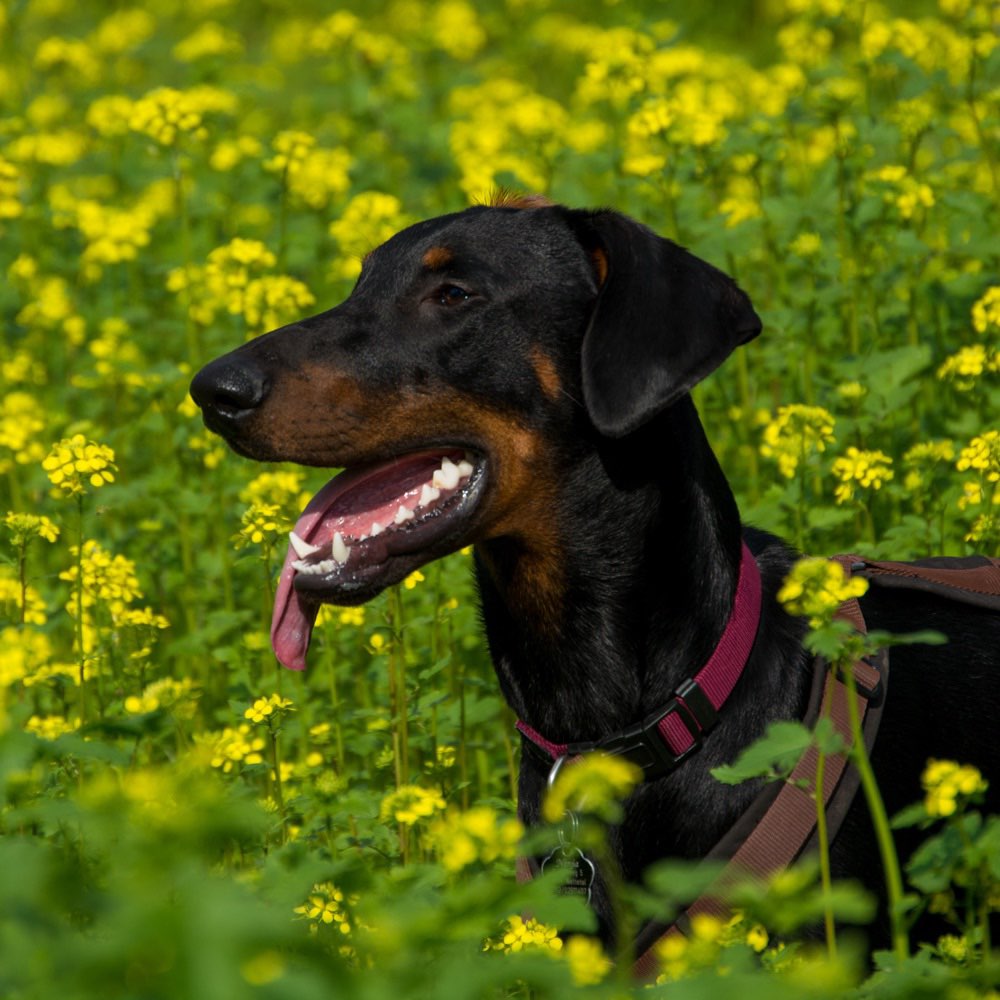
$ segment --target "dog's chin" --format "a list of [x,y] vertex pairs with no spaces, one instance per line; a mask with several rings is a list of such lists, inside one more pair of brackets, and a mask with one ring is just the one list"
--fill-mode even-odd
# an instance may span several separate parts
[[459,445],[433,447],[401,455],[385,461],[349,468],[328,482],[309,503],[294,528],[277,589],[272,626],[272,645],[279,660],[287,666],[301,669],[319,604],[357,605],[366,602],[423,565],[469,544],[488,485],[487,460],[482,454]]

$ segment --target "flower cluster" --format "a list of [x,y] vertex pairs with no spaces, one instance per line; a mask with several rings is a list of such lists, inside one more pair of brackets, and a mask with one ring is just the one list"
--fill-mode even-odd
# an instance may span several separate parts
[[267,743],[263,737],[251,735],[251,726],[245,723],[235,728],[226,726],[220,733],[197,736],[195,741],[206,748],[207,758],[212,767],[220,769],[225,773],[232,773],[237,765],[251,765],[263,763],[263,752]]
[[977,768],[967,765],[960,765],[954,761],[930,759],[921,777],[922,784],[926,794],[924,804],[929,816],[939,818],[951,816],[956,812],[959,802],[980,794],[986,791],[987,783]]
[[[96,539],[84,540],[80,560],[82,570],[83,604],[86,609],[99,603],[105,606],[115,615],[121,614],[129,603],[142,596],[134,561],[120,554],[110,554]],[[74,584],[78,578],[77,564],[60,573],[60,578]],[[67,609],[75,615],[75,602],[71,601]],[[76,558],[79,547],[74,545],[70,551]]]
[[940,379],[949,381],[960,391],[966,392],[974,388],[983,374],[1000,374],[1000,348],[989,348],[983,344],[973,344],[961,348],[955,353],[946,358],[937,370],[937,375]]
[[513,915],[506,919],[506,926],[499,935],[485,943],[484,950],[508,953],[517,953],[525,950],[538,951],[545,953],[560,953],[564,943],[559,936],[556,928],[544,924],[533,917],[526,919],[518,915]]
[[36,439],[46,427],[43,411],[37,400],[30,393],[17,391],[6,394],[0,401],[0,473],[7,473],[15,463],[19,465],[32,464],[41,460],[45,454],[44,446]]
[[209,254],[203,267],[177,268],[170,272],[167,281],[168,289],[187,298],[189,314],[194,321],[205,326],[212,324],[220,312],[243,317],[252,333],[280,325],[301,313],[316,301],[304,283],[289,276],[265,273],[276,267],[277,256],[258,240],[235,238],[227,244],[213,249]]
[[4,518],[3,524],[10,534],[12,543],[16,547],[24,546],[32,538],[39,537],[51,543],[55,543],[61,530],[47,516],[23,513],[8,512]]
[[778,599],[790,614],[808,616],[811,628],[817,628],[830,621],[841,604],[850,599],[863,595],[868,590],[868,582],[862,577],[854,576],[848,577],[840,563],[821,557],[806,557],[797,561],[791,569],[777,595]]
[[827,444],[834,440],[833,430],[835,423],[834,415],[822,407],[802,404],[789,404],[779,408],[776,417],[768,423],[763,432],[763,442],[760,447],[761,455],[777,461],[780,473],[788,478],[794,477],[799,466],[812,452],[824,452]]
[[42,462],[42,466],[54,486],[66,496],[82,495],[87,492],[87,484],[96,489],[114,481],[116,470],[114,451],[110,447],[88,440],[80,433],[69,438],[63,439],[56,443]]
[[351,923],[346,904],[357,900],[347,900],[343,891],[332,883],[325,882],[314,885],[305,904],[295,907],[294,912],[312,922],[314,926],[323,925],[330,926],[343,935],[349,935],[351,931]]
[[233,538],[238,549],[250,543],[257,545],[264,544],[269,546],[291,529],[292,525],[280,512],[277,504],[269,504],[253,503],[241,516],[242,526],[239,533]]
[[17,218],[23,213],[23,206],[20,196],[20,189],[19,172],[17,166],[0,156],[0,220]]
[[689,935],[674,933],[665,936],[655,945],[655,953],[660,966],[659,982],[669,982],[679,980],[692,973],[716,965],[724,944],[726,924],[716,916],[700,912],[691,918]]
[[201,140],[209,134],[203,125],[203,114],[199,102],[192,100],[190,95],[171,87],[160,87],[148,93],[134,103],[130,111],[129,126],[132,130],[146,135],[161,145],[167,147],[174,146],[182,136],[190,135]]
[[426,788],[411,784],[401,786],[390,792],[383,798],[380,809],[380,818],[384,821],[392,820],[405,826],[411,826],[419,820],[427,818],[445,809],[445,803],[438,788]]
[[5,612],[10,618],[19,619],[24,623],[31,625],[45,625],[47,618],[45,602],[36,588],[30,585],[22,585],[15,575],[5,567],[0,567],[0,611]]
[[257,698],[252,705],[244,711],[244,717],[256,724],[265,723],[270,726],[284,715],[294,710],[292,701],[275,693],[267,697]]
[[840,504],[853,500],[858,487],[875,491],[879,490],[885,482],[893,478],[894,473],[891,467],[892,458],[879,450],[862,450],[850,445],[843,456],[838,457],[832,464],[832,472],[840,481],[835,490],[836,503]]
[[334,277],[352,279],[360,273],[362,257],[368,252],[405,226],[410,220],[403,214],[401,202],[395,196],[375,191],[365,191],[353,197],[339,218],[330,224],[329,232],[337,243],[340,253],[334,262],[332,272]]
[[616,822],[621,816],[621,802],[642,779],[642,771],[636,765],[622,757],[598,753],[591,753],[563,767],[544,801],[542,812],[545,819],[552,823],[560,822],[569,812],[596,817],[606,822]]
[[474,863],[488,864],[499,859],[508,860],[514,857],[524,829],[520,821],[512,817],[501,817],[492,806],[481,805],[462,812],[451,811],[432,825],[430,833],[442,865],[450,872],[457,872]]
[[978,333],[983,334],[990,332],[1000,334],[1000,285],[994,285],[989,287],[979,299],[972,306],[971,314],[973,327]]

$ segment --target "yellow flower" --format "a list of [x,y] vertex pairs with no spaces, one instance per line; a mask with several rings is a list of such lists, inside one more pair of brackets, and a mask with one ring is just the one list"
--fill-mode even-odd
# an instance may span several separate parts
[[330,224],[329,231],[338,244],[340,254],[333,264],[335,277],[351,278],[356,277],[360,271],[362,257],[376,246],[384,242],[407,224],[400,201],[394,196],[375,191],[367,191],[354,196],[345,208],[340,218]]
[[25,730],[34,734],[42,739],[53,740],[65,734],[75,731],[79,726],[79,721],[75,719],[67,719],[59,715],[40,717],[33,714],[25,724]]
[[811,628],[818,628],[821,624],[830,621],[841,604],[849,599],[863,595],[868,590],[868,581],[858,576],[847,577],[840,563],[821,557],[806,557],[797,561],[791,569],[777,595],[778,599],[790,614],[808,616]]
[[445,808],[445,803],[438,788],[425,788],[415,785],[402,785],[384,797],[380,809],[380,817],[383,822],[391,819],[401,824],[409,826],[421,819],[429,817]]
[[568,812],[593,815],[613,823],[620,814],[620,803],[642,778],[642,771],[638,766],[622,757],[598,753],[591,753],[563,767],[543,803],[543,817],[550,823],[560,822]]
[[356,898],[346,899],[343,891],[332,883],[326,882],[314,885],[306,903],[294,908],[294,912],[318,925],[328,925],[343,935],[351,934],[350,918],[345,903],[357,903]]
[[973,326],[976,331],[984,335],[989,329],[1000,333],[1000,285],[995,285],[988,288],[984,294],[973,304],[971,312]]
[[134,131],[144,134],[163,146],[174,146],[181,137],[188,135],[201,139],[207,135],[207,131],[203,126],[203,115],[199,102],[188,93],[169,87],[161,87],[153,90],[134,102],[129,119],[129,127]]
[[15,546],[21,546],[34,537],[40,537],[49,542],[55,542],[59,535],[59,528],[47,516],[22,513],[8,512],[4,519],[4,524],[11,536],[12,541]]
[[192,62],[203,58],[239,55],[243,53],[243,43],[241,37],[234,31],[214,21],[205,21],[196,30],[174,46],[172,53],[175,58],[182,62]]
[[289,519],[281,514],[277,504],[252,503],[241,516],[242,527],[234,539],[237,548],[241,548],[248,544],[264,544],[271,546],[291,529],[292,525]]
[[893,478],[894,474],[889,456],[878,450],[860,450],[850,445],[844,455],[833,461],[832,473],[841,480],[835,491],[835,497],[838,504],[854,499],[856,485],[864,489],[879,490],[886,481]]
[[977,795],[986,791],[988,784],[977,769],[968,765],[960,765],[953,761],[929,759],[921,779],[926,794],[924,804],[929,815],[936,818],[943,818],[952,815],[957,811],[959,799]]
[[11,620],[18,620],[31,625],[43,625],[47,622],[46,606],[45,602],[37,590],[29,585],[22,586],[21,582],[12,570],[0,565],[0,608]]
[[822,407],[799,404],[790,404],[779,408],[777,415],[765,426],[760,451],[765,457],[776,459],[780,473],[789,478],[794,476],[799,464],[813,451],[822,452],[834,439],[833,430],[836,420],[831,413]]
[[983,344],[975,344],[960,348],[958,352],[946,358],[937,371],[938,378],[952,381],[956,388],[962,391],[967,391],[975,387],[978,378],[985,373],[1000,373],[1000,348],[988,348]]
[[114,452],[110,447],[87,440],[81,433],[57,442],[42,462],[42,466],[51,482],[67,497],[86,493],[86,483],[96,489],[114,481],[114,474],[117,470]]
[[9,458],[0,453],[0,474],[9,471],[13,463],[28,464],[40,461],[45,453],[44,447],[36,438],[45,427],[44,411],[39,401],[32,395],[26,392],[17,391],[8,394],[0,400],[0,448],[10,451]]
[[365,622],[365,610],[364,606],[351,607],[343,608],[339,610],[338,620],[341,625],[348,625],[358,627],[362,627]]
[[414,590],[418,583],[425,581],[425,575],[419,570],[415,570],[406,577],[403,582],[404,587],[408,590]]
[[85,122],[101,136],[107,138],[124,136],[128,133],[134,105],[133,100],[124,95],[111,94],[102,96],[92,101],[86,113]]
[[442,865],[447,871],[456,872],[475,862],[487,864],[499,859],[510,860],[515,856],[518,844],[523,834],[523,826],[517,818],[499,816],[491,806],[474,806],[464,812],[450,811],[431,826],[430,835]]
[[975,437],[961,451],[956,466],[959,471],[974,470],[983,473],[986,480],[995,483],[1000,482],[1000,431],[992,430]]
[[525,919],[517,914],[507,919],[505,928],[498,937],[486,943],[483,950],[494,950],[506,953],[516,953],[526,950],[559,953],[563,946],[563,942],[555,928],[543,924],[534,918]]
[[279,719],[283,715],[294,710],[292,701],[281,697],[277,692],[268,697],[257,698],[252,705],[244,711],[244,717],[255,723],[267,722],[270,724],[272,717]]
[[243,296],[242,311],[252,336],[283,325],[302,314],[317,301],[305,284],[287,275],[268,275],[251,280],[247,285]]
[[263,763],[262,752],[267,744],[263,737],[250,737],[251,727],[245,723],[234,729],[227,727],[217,734],[201,734],[195,737],[196,744],[204,748],[207,760],[212,767],[221,769],[225,773],[231,773],[237,765],[244,764],[251,765]]
[[799,234],[789,245],[789,249],[794,253],[804,258],[810,258],[816,256],[822,250],[822,240],[819,234],[811,231],[807,231]]
[[574,935],[567,940],[563,951],[574,983],[579,986],[593,985],[604,980],[613,968],[613,963],[605,953],[599,941],[594,938],[582,935]]
[[16,218],[22,214],[23,208],[20,196],[20,173],[17,166],[0,156],[0,220]]

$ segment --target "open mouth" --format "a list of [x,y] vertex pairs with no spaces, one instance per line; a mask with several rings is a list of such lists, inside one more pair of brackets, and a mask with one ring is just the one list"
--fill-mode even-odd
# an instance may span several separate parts
[[315,618],[321,603],[361,604],[418,567],[465,544],[468,522],[477,508],[485,479],[485,459],[458,446],[415,452],[374,466],[345,470],[324,486],[305,508],[294,529],[277,588],[271,630],[272,645],[279,662],[292,669],[303,669]]

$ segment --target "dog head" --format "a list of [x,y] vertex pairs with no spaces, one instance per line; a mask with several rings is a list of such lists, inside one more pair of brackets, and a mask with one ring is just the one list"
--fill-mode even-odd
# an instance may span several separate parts
[[297,524],[279,584],[272,634],[279,660],[301,668],[318,603],[359,604],[427,562],[468,544],[530,531],[544,516],[557,488],[558,458],[599,438],[626,437],[656,418],[761,328],[748,299],[726,275],[638,223],[612,211],[580,211],[532,201],[471,209],[413,225],[367,255],[352,295],[336,308],[258,338],[209,364],[194,379],[191,390],[209,428],[223,435],[235,450],[255,459],[344,468],[310,503]]

